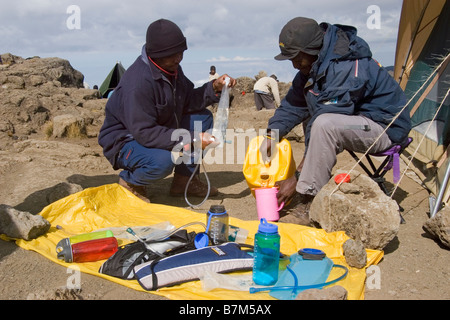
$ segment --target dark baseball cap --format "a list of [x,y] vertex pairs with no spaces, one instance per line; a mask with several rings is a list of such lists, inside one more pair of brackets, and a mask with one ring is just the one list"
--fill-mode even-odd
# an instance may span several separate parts
[[281,53],[274,58],[277,60],[286,60],[294,58],[300,51],[312,55],[318,55],[323,43],[324,32],[316,21],[310,18],[298,17],[289,21],[282,29],[279,36],[279,45]]

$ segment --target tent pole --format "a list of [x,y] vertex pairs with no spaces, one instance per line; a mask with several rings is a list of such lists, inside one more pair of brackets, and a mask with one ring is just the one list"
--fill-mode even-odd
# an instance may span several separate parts
[[446,190],[447,185],[449,180],[450,174],[450,161],[447,166],[446,172],[444,177],[442,185],[439,191],[438,198],[437,198],[431,213],[430,218],[433,218],[437,212],[441,209],[441,205],[444,194]]

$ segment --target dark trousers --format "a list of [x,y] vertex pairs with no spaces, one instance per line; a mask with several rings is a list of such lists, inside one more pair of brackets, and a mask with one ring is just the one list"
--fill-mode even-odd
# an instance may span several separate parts
[[254,94],[254,98],[256,106],[256,108],[258,111],[264,108],[269,109],[276,109],[276,107],[274,99],[272,94],[266,93],[255,92]]

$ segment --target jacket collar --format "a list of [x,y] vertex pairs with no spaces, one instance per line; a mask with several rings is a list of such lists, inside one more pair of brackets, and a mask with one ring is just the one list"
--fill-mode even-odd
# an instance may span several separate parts
[[[143,45],[140,58],[150,69],[152,76],[155,80],[162,79],[166,78],[160,70],[155,65],[155,64],[150,62],[146,52],[145,45]],[[177,71],[178,75],[178,78],[184,76],[181,66],[179,66]]]

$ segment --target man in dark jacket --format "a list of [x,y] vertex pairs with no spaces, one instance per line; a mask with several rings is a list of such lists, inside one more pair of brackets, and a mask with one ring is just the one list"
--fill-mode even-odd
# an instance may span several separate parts
[[297,125],[303,123],[305,131],[305,153],[294,177],[276,183],[279,187],[278,198],[279,202],[297,200],[292,202],[293,208],[288,216],[281,220],[307,225],[309,221],[308,208],[313,198],[330,179],[332,170],[336,162],[336,155],[346,149],[364,153],[370,148],[372,153],[386,150],[394,143],[401,143],[406,139],[411,128],[409,114],[403,108],[406,103],[403,91],[390,75],[373,58],[368,44],[356,35],[357,31],[354,27],[324,23],[319,24],[311,19],[300,17],[291,20],[283,28],[279,37],[280,54],[275,57],[276,60],[290,60],[295,68],[299,70],[287,95],[268,123],[267,135],[261,146],[261,152],[270,156],[271,146]]
[[[123,169],[119,175],[119,184],[126,188],[143,200],[149,202],[145,187],[155,181],[170,175],[175,168],[174,178],[169,193],[174,196],[183,195],[188,181],[197,164],[188,161],[178,164],[172,154],[181,151],[190,152],[192,146],[201,151],[213,141],[213,137],[209,134],[213,124],[213,114],[205,107],[219,100],[219,94],[225,82],[226,75],[195,89],[193,84],[184,74],[180,65],[184,52],[187,48],[186,39],[178,26],[169,20],[161,19],[150,24],[147,30],[146,41],[141,54],[125,73],[106,104],[105,119],[98,140],[106,157],[115,169]],[[189,184],[187,195],[204,197],[207,193],[207,186],[200,181],[197,174]],[[218,190],[211,186],[210,196],[218,195]],[[230,78],[230,86],[235,85],[235,79]]]

